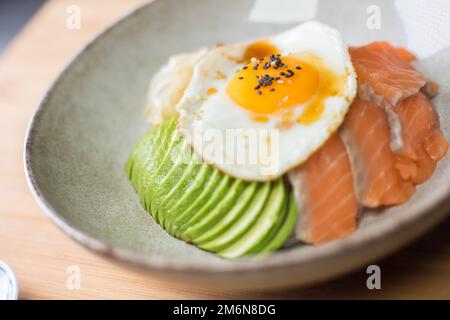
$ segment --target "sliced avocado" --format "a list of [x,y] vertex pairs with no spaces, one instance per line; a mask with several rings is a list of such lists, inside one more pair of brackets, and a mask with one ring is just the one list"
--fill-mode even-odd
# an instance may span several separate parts
[[136,147],[129,160],[127,166],[127,170],[129,171],[129,175],[134,186],[140,197],[141,202],[147,210],[147,203],[146,199],[151,196],[151,190],[146,190],[152,165],[156,163],[155,159],[158,153],[159,147],[157,147],[161,142],[166,131],[166,129],[169,123],[153,128],[153,130],[146,134]]
[[282,246],[294,228],[297,210],[294,200],[288,200],[287,191],[281,178],[275,182],[247,182],[233,178],[198,160],[190,147],[176,129],[176,120],[171,120],[157,126],[140,141],[131,155],[125,169],[146,210],[152,213],[156,221],[171,234],[207,250],[216,251],[223,257],[232,258],[247,254],[266,254]]
[[260,184],[256,182],[252,182],[254,183],[249,184],[238,198],[235,204],[223,218],[223,219],[210,229],[208,230],[195,240],[196,244],[199,246],[210,241],[215,239],[227,229],[232,226],[235,221],[240,218],[244,211],[249,205],[257,192],[259,185]]
[[170,122],[165,122],[160,125],[154,127],[152,131],[155,136],[152,144],[149,149],[145,152],[149,152],[147,157],[144,159],[145,163],[141,168],[147,171],[147,177],[151,177],[153,170],[159,166],[159,160],[165,152],[165,147],[167,144],[168,139],[169,141],[172,128],[177,124],[173,121],[168,121]]
[[212,240],[205,243],[201,247],[207,250],[216,251],[221,250],[239,240],[258,220],[260,215],[264,212],[265,208],[269,205],[268,201],[274,197],[270,196],[274,193],[275,187],[270,182],[266,182],[262,184],[261,183],[251,203],[247,209],[231,227],[222,234]]
[[204,206],[199,209],[185,224],[180,226],[176,235],[180,238],[186,241],[190,240],[184,236],[184,232],[197,223],[203,220],[205,216],[207,216],[210,212],[212,210],[217,207],[220,202],[230,190],[232,185],[233,180],[229,176],[220,174],[222,177],[215,191]]
[[296,201],[295,203],[295,198],[292,194],[289,198],[289,202],[286,219],[284,220],[283,224],[280,229],[272,240],[261,249],[257,254],[263,256],[268,254],[282,247],[286,241],[290,236],[294,230],[298,215],[298,209]]
[[248,254],[254,255],[258,254],[261,250],[267,246],[278,233],[280,229],[283,225],[283,223],[287,216],[288,206],[289,204],[288,197],[285,197],[285,202],[284,200],[282,210],[283,214],[280,217],[275,223],[273,228],[261,242],[250,251],[249,250]]
[[142,163],[149,157],[146,153],[151,151],[153,147],[154,141],[157,138],[154,132],[150,131],[142,138],[136,146],[131,155],[125,167],[125,171],[127,172],[129,178],[133,184],[133,186],[137,186],[138,180],[141,176],[137,172],[143,167]]
[[[185,171],[188,166],[184,158],[183,152],[179,152],[177,156],[179,157],[170,165],[163,165],[163,169],[159,170],[151,179],[151,186],[152,186],[154,195],[152,203],[151,209],[159,224],[160,220],[159,211],[161,202],[162,202],[167,194],[171,191],[173,187],[178,181]],[[166,161],[168,163],[172,161]]]
[[287,214],[285,218],[281,227],[276,234],[257,254],[262,255],[266,255],[276,250],[282,246],[286,241],[292,233],[295,227],[298,215],[298,208],[293,192],[289,196],[289,203],[287,209]]
[[202,165],[194,162],[194,157],[192,160],[185,168],[185,170],[182,174],[177,180],[170,191],[163,198],[158,208],[159,212],[160,224],[166,229],[168,225],[166,224],[167,220],[167,210],[183,197],[188,191],[191,186],[195,184],[194,182]]
[[281,179],[277,180],[269,197],[261,215],[259,215],[257,220],[245,234],[229,246],[224,249],[217,252],[218,255],[227,258],[234,258],[245,255],[259,245],[274,227],[276,221],[282,217],[283,213],[283,205],[286,194],[286,192],[283,181]]
[[158,210],[161,202],[166,194],[167,195],[182,175],[188,165],[185,159],[186,158],[184,145],[187,143],[177,133],[173,132],[171,142],[163,159],[159,160],[161,164],[152,175],[150,182],[150,186],[154,195],[151,206],[151,211],[159,224],[159,215]]
[[202,216],[201,220],[197,222],[189,223],[189,226],[186,231],[183,232],[183,239],[188,239],[189,242],[193,242],[193,239],[197,238],[207,230],[216,224],[228,211],[234,204],[236,200],[238,194],[244,189],[245,183],[241,180],[232,180],[232,183],[225,195],[225,197],[222,197],[219,202],[212,203],[211,206],[205,206],[202,210],[196,217]]
[[201,193],[197,198],[188,200],[193,200],[188,208],[182,212],[181,211],[176,213],[176,216],[172,215],[173,217],[172,228],[168,231],[172,234],[177,235],[179,230],[185,225],[185,223],[192,219],[196,213],[202,209],[208,202],[211,198],[214,193],[220,193],[220,189],[219,186],[221,181],[224,180],[224,176],[216,169],[210,168],[213,170],[212,175],[208,178],[207,183],[204,187]]
[[[155,180],[156,175],[163,175],[173,164],[176,159],[173,158],[170,153],[173,148],[183,142],[183,139],[175,135],[176,124],[175,120],[171,120],[168,124],[167,128],[164,132],[160,133],[166,135],[160,142],[159,150],[155,152],[154,159],[152,167],[148,168],[150,172],[149,176],[150,180]],[[163,128],[159,129],[163,131]]]
[[153,189],[150,187],[154,170],[158,167],[160,159],[165,152],[165,147],[170,139],[171,132],[176,125],[176,123],[173,119],[172,121],[166,122],[155,128],[158,132],[158,137],[154,144],[150,149],[146,158],[146,163],[142,167],[142,181],[140,187],[143,191],[144,197],[143,199],[144,203],[144,207],[154,216],[152,211],[150,209],[153,196]]
[[[193,201],[201,196],[204,190],[208,187],[208,181],[213,173],[213,168],[205,164],[199,164],[200,169],[197,174],[193,179],[188,187],[185,192],[176,198],[172,201],[168,200],[164,206],[163,202],[161,205],[162,207],[166,206],[168,208],[164,210],[164,221],[167,222],[163,224],[168,230],[172,230],[172,225],[174,225],[176,218],[184,212],[192,205]],[[209,186],[210,188],[214,186]]]

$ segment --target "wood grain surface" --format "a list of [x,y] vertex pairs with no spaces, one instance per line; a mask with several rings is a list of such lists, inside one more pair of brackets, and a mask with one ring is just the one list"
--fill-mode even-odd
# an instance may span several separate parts
[[[68,60],[92,37],[118,18],[144,2],[140,0],[54,0],[46,3],[15,39],[0,59],[0,259],[10,264],[17,274],[20,285],[20,299],[174,299],[244,299],[253,299],[368,298],[450,298],[450,218],[410,247],[379,263],[382,274],[382,290],[368,290],[366,286],[366,267],[350,275],[334,281],[310,287],[264,293],[219,291],[194,289],[145,277],[109,262],[73,242],[54,226],[39,209],[32,198],[25,181],[22,162],[23,142],[27,124],[45,90]],[[80,6],[82,14],[82,24],[79,30],[66,29],[67,7],[73,4]],[[68,266],[77,265],[81,271],[81,285],[79,289],[71,289],[67,286]]]

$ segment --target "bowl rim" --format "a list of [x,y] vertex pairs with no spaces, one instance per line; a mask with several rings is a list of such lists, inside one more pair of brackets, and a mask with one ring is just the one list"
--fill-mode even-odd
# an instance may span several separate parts
[[[51,97],[58,88],[59,83],[64,79],[74,65],[80,61],[79,57],[88,53],[96,44],[100,40],[121,26],[126,21],[152,7],[158,0],[150,0],[150,1],[130,11],[114,21],[95,35],[70,58],[58,75],[52,82],[41,98],[28,124],[25,136],[23,162],[27,183],[35,200],[41,209],[53,223],[67,235],[83,246],[101,255],[156,271],[178,271],[196,273],[218,273],[266,271],[294,267],[306,262],[311,263],[330,260],[330,258],[339,259],[348,258],[361,252],[368,245],[379,245],[387,236],[393,236],[399,228],[405,228],[426,221],[427,213],[435,212],[435,221],[416,234],[421,234],[445,218],[450,212],[450,185],[444,186],[444,190],[424,210],[418,211],[413,215],[400,212],[388,219],[383,219],[373,224],[364,227],[364,232],[354,234],[349,237],[314,247],[314,250],[288,250],[274,253],[270,257],[277,256],[277,259],[241,258],[228,263],[230,260],[221,260],[205,264],[204,261],[192,260],[181,260],[175,257],[162,256],[157,254],[145,254],[111,244],[96,238],[79,229],[58,213],[43,193],[35,177],[31,156],[31,151],[33,147],[33,136],[41,117],[42,113]],[[413,239],[409,239],[400,244],[395,248],[377,256],[373,256],[370,260],[377,259],[403,246]],[[359,267],[354,264],[353,269]]]

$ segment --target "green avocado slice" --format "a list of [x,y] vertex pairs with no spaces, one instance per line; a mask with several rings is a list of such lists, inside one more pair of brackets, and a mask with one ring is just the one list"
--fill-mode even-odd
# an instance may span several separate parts
[[153,158],[152,149],[154,144],[154,140],[158,137],[154,134],[155,133],[150,131],[142,138],[136,146],[131,155],[125,167],[127,174],[133,185],[139,191],[140,180],[142,179],[141,170],[143,168],[143,164],[149,157]]
[[[177,202],[181,197],[187,193],[190,187],[195,186],[194,182],[202,165],[191,161],[187,166],[182,174],[172,188],[163,199],[160,203],[159,210],[160,223],[165,229],[169,226],[166,224],[167,220],[167,210]],[[198,186],[195,191],[199,191]]]
[[160,165],[159,161],[165,153],[168,142],[170,139],[171,133],[173,129],[176,125],[175,121],[168,121],[170,122],[165,122],[160,125],[154,127],[156,137],[152,146],[152,147],[145,151],[152,153],[151,156],[145,158],[146,162],[145,166],[143,168],[148,172],[146,176],[150,179],[155,169]]
[[[174,147],[183,143],[183,139],[175,134],[176,124],[175,120],[171,120],[168,124],[167,129],[160,135],[166,135],[160,143],[159,149],[154,153],[156,153],[153,158],[153,166],[148,168],[150,172],[150,179],[155,180],[156,175],[166,173],[167,171],[173,164],[177,158],[173,158],[170,152]],[[159,131],[163,131],[164,129],[162,124]]]
[[249,250],[248,254],[256,255],[267,246],[278,233],[284,222],[287,216],[289,203],[289,197],[285,197],[283,204],[282,210],[282,214],[279,219],[275,222],[274,226],[267,236],[256,246],[250,251]]
[[217,252],[218,255],[227,258],[234,258],[245,255],[250,252],[261,243],[274,227],[276,222],[283,214],[283,205],[286,194],[284,184],[284,183],[280,178],[275,184],[265,207],[264,208],[262,213],[251,227],[239,240],[234,242],[229,246],[224,249]]
[[[216,169],[212,169],[213,171],[212,175],[208,180],[200,195],[196,198],[186,210],[181,213],[173,212],[173,217],[176,213],[176,217],[174,217],[171,228],[168,233],[174,234],[178,236],[179,229],[182,229],[186,222],[192,219],[197,212],[207,205],[208,201],[213,195],[213,193],[219,194],[221,193],[220,186],[220,182],[225,179],[223,175]],[[225,187],[222,187],[222,192],[224,192]]]
[[265,182],[267,183],[260,184],[258,189],[250,204],[233,225],[224,232],[213,239],[202,244],[201,247],[207,250],[214,251],[218,251],[238,240],[246,231],[250,229],[264,209],[271,193],[272,186],[270,182]]
[[259,219],[266,209],[266,207],[272,205],[270,201],[274,199],[273,194],[279,187],[278,185],[270,182],[266,182],[259,185],[259,189],[248,208],[231,227],[222,234],[202,246],[207,250],[216,251],[220,251],[231,245],[245,235]]
[[[159,212],[161,207],[161,203],[169,193],[186,171],[187,165],[183,153],[184,148],[174,157],[177,157],[171,165],[172,166],[166,165],[168,166],[163,165],[161,169],[152,177],[151,182],[151,187],[152,185],[154,195],[152,203],[151,209],[155,217],[159,224],[161,224],[161,218]],[[184,146],[187,142],[182,142]],[[167,157],[173,157],[173,153],[172,155]],[[165,161],[169,163],[169,160]]]
[[169,121],[169,122],[161,124],[159,128],[156,128],[156,130],[160,131],[160,137],[156,142],[153,149],[153,157],[148,157],[146,165],[143,168],[145,179],[144,183],[140,186],[143,187],[145,196],[144,197],[145,208],[155,217],[154,213],[151,209],[151,204],[154,194],[152,186],[151,187],[153,176],[155,171],[159,165],[159,161],[165,153],[165,149],[170,142],[171,134],[172,130],[176,127],[176,122],[173,120]]
[[281,227],[274,238],[263,248],[256,254],[262,255],[266,255],[278,249],[283,246],[286,241],[293,232],[295,227],[298,215],[298,207],[295,200],[295,198],[292,193],[290,196],[289,205],[287,209],[287,215]]
[[[193,199],[196,199],[201,196],[203,192],[208,185],[208,180],[213,173],[213,169],[211,167],[204,164],[199,165],[200,168],[197,175],[190,177],[191,182],[186,189],[181,195],[177,196],[179,198],[173,198],[172,201],[168,200],[165,204],[161,203],[161,209],[164,210],[164,219],[166,222],[163,226],[169,230],[172,230],[176,219],[179,215],[183,213],[192,205]],[[212,186],[208,186],[211,188]]]
[[137,145],[129,160],[126,168],[133,184],[140,197],[140,200],[146,210],[148,211],[150,199],[152,195],[152,191],[148,189],[149,177],[151,174],[153,165],[157,162],[158,152],[162,149],[158,147],[161,143],[167,130],[166,130],[170,123],[165,123],[160,127],[156,127],[146,135],[144,137]]
[[211,240],[213,240],[221,234],[231,226],[233,226],[233,223],[239,218],[240,218],[246,208],[247,208],[254,197],[257,191],[260,186],[258,182],[253,182],[247,186],[237,200],[235,204],[223,218],[220,222],[218,222],[215,226],[208,230],[195,240],[196,243],[199,247]]
[[183,239],[188,239],[189,242],[193,242],[193,240],[202,234],[207,230],[217,223],[228,211],[234,204],[236,200],[238,194],[243,190],[245,183],[241,180],[234,180],[224,196],[221,197],[218,202],[210,203],[210,206],[205,206],[194,218],[192,222],[193,223],[189,222],[189,226],[183,233]]
[[165,195],[167,195],[185,171],[187,166],[184,144],[186,144],[180,136],[173,132],[171,147],[169,147],[163,160],[161,160],[161,165],[155,171],[150,180],[150,186],[152,189],[154,196],[151,206],[151,210],[158,223],[160,223],[159,210],[161,201],[163,200]]
[[220,174],[221,178],[217,186],[217,189],[214,190],[211,196],[205,204],[198,211],[193,214],[191,218],[178,228],[176,236],[184,240],[189,242],[189,238],[185,237],[185,231],[197,223],[201,221],[220,203],[225,196],[231,189],[233,180],[229,176]]

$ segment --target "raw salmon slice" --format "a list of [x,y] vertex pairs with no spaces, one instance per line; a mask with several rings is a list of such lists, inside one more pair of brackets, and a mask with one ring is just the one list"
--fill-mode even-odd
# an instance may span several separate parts
[[387,115],[384,109],[372,102],[362,100],[357,98],[353,103],[347,115],[342,128],[341,135],[346,146],[352,165],[353,173],[355,181],[355,187],[358,200],[362,205],[372,208],[385,205],[394,205],[404,203],[412,196],[415,191],[414,185],[411,181],[407,181],[402,178],[396,166],[397,162],[397,157],[393,152],[390,147],[391,134]]
[[398,49],[386,42],[374,42],[365,46],[349,49],[350,55],[358,77],[358,95],[365,100],[369,100],[383,106],[390,105],[394,105],[406,98],[418,92],[427,82],[426,78],[415,70],[409,62],[415,57],[404,49]]
[[403,146],[398,152],[399,156],[397,167],[403,179],[412,181],[415,184],[420,184],[430,178],[436,166],[437,161],[441,159],[447,152],[449,146],[440,129],[438,114],[428,98],[420,92],[395,105],[393,109],[397,115],[400,123]]
[[[420,89],[424,94],[430,98],[434,97],[438,94],[439,90],[439,84],[434,81],[430,79],[426,79],[426,82],[424,86]],[[396,48],[400,56],[405,60],[410,63],[416,60],[416,59],[415,55],[405,48],[398,47]]]
[[398,47],[396,48],[399,55],[405,60],[409,62],[416,60],[416,59],[415,55],[408,50],[404,48],[400,47]]
[[289,177],[297,198],[297,202],[301,207],[296,233],[299,239],[306,242],[316,244],[325,242],[348,236],[356,230],[357,226],[358,205],[353,185],[352,171],[345,147],[337,133],[335,133],[305,164],[291,171]]

